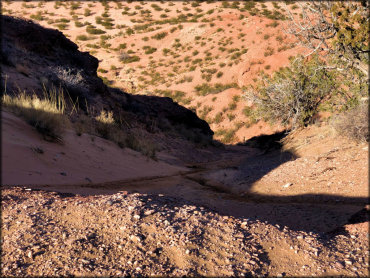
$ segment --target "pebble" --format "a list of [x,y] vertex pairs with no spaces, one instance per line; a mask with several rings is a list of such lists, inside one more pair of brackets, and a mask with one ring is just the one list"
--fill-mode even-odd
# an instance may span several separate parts
[[348,265],[352,265],[352,261],[348,260],[345,260],[345,264]]
[[293,183],[287,183],[282,186],[283,188],[287,188],[293,185]]
[[144,212],[144,215],[148,216],[154,213],[156,211],[152,210],[148,210]]

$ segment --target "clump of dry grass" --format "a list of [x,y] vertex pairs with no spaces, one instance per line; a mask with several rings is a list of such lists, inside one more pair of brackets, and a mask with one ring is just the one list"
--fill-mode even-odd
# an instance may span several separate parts
[[108,140],[115,142],[119,147],[124,148],[126,147],[132,149],[141,153],[146,156],[156,160],[156,148],[154,144],[147,140],[142,139],[138,136],[129,130],[123,130],[114,120],[111,112],[107,112],[103,111],[99,116],[94,119],[98,120],[96,122],[95,130],[98,135]]
[[65,102],[62,89],[58,90],[54,88],[48,91],[44,90],[44,98],[40,98],[35,95],[28,95],[24,92],[14,96],[6,94],[3,95],[2,100],[3,108],[8,110],[21,117],[26,120],[26,122],[35,127],[37,131],[43,135],[44,139],[51,141],[61,141],[64,128],[69,122],[68,118],[64,115],[65,109]]
[[[2,99],[3,108],[26,120],[26,122],[35,127],[38,132],[42,134],[45,140],[62,142],[62,135],[65,127],[69,126],[71,123],[66,111],[66,104],[62,89],[56,89],[54,88],[48,91],[44,88],[44,97],[41,98],[35,95],[29,95],[23,92],[13,96],[4,93]],[[127,130],[122,129],[119,123],[114,119],[113,112],[102,110],[98,116],[94,117],[87,115],[77,115],[78,120],[74,122],[73,126],[76,130],[77,135],[84,133],[88,133],[100,136],[115,143],[122,148],[127,147],[137,151],[153,159],[156,159],[156,147],[151,143],[145,140],[141,139],[133,133]]]
[[337,132],[338,133],[358,142],[369,142],[370,137],[369,136],[369,102],[363,102],[358,106],[348,111],[333,118],[331,122],[332,125]]

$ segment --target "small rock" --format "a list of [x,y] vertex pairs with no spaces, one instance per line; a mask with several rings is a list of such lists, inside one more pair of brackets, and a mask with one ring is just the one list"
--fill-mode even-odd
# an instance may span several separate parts
[[352,261],[348,260],[345,260],[345,264],[348,265],[352,265]]
[[293,183],[287,183],[282,186],[283,188],[287,188],[293,185]]
[[140,219],[140,215],[136,214],[133,216],[134,219],[139,220]]
[[154,212],[154,210],[148,210],[144,212],[144,215],[148,216],[149,215],[153,214]]
[[190,254],[190,250],[188,248],[185,252],[186,254]]
[[27,256],[30,258],[32,258],[32,254],[33,256],[32,251],[28,251]]

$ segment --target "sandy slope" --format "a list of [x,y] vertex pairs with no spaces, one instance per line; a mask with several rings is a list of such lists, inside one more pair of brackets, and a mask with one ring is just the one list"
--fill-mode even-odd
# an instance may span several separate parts
[[167,164],[163,162],[151,160],[139,153],[129,149],[122,149],[112,142],[92,135],[84,134],[78,137],[74,131],[66,130],[63,144],[54,143],[43,141],[39,133],[21,119],[9,113],[2,111],[2,185],[32,184],[51,184],[55,185],[70,184],[85,184],[118,180],[139,178],[155,176],[169,175],[187,170],[183,167]]

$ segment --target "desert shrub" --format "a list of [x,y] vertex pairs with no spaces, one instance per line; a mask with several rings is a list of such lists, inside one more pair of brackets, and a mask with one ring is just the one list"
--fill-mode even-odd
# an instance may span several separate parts
[[[272,23],[264,25],[267,27],[274,27],[274,28],[278,26],[280,24],[276,21],[273,21]],[[275,3],[274,1],[273,3]]]
[[165,48],[163,49],[162,50],[163,55],[167,56],[166,55],[170,52],[170,49]]
[[151,54],[157,51],[157,48],[152,47],[148,46],[144,46],[143,49],[145,50],[145,54]]
[[337,94],[340,83],[336,80],[337,76],[337,71],[330,71],[325,67],[325,63],[316,56],[311,59],[306,61],[303,57],[297,57],[294,61],[292,58],[290,67],[281,68],[270,77],[266,75],[261,78],[260,82],[249,91],[245,91],[245,97],[254,103],[256,108],[253,114],[256,119],[263,119],[272,123],[278,121],[287,126],[291,125],[292,129],[311,123],[314,115],[318,112],[321,104],[333,95]]
[[61,19],[56,19],[55,22],[58,23],[68,23],[71,21],[69,19],[63,18],[59,18]]
[[134,56],[130,56],[130,55],[126,53],[122,53],[119,58],[121,62],[126,63],[124,64],[129,63],[140,61],[140,57],[135,55]]
[[224,143],[230,143],[235,140],[235,134],[236,130],[234,129],[228,129],[230,130],[224,129],[219,129],[221,130],[217,130],[215,133],[216,136],[222,136],[221,142],[222,141]]
[[218,83],[214,84],[213,86],[208,84],[209,83],[202,83],[202,84],[195,86],[195,90],[198,95],[202,95],[202,96],[210,94],[215,94],[223,91],[230,88],[238,88],[238,85],[235,83],[224,84]]
[[39,21],[45,20],[45,18],[42,14],[41,11],[39,11],[35,14],[32,14],[30,17],[31,19]]
[[124,44],[119,44],[118,49],[118,50],[122,49],[126,49],[127,45],[126,43],[122,43]]
[[213,122],[217,124],[218,124],[223,121],[223,114],[222,112],[218,112],[215,116]]
[[84,24],[78,21],[76,21],[74,22],[76,27],[83,27],[84,25]]
[[282,43],[284,39],[282,35],[278,35],[277,37],[276,35],[276,40],[280,43]]
[[85,8],[84,13],[85,18],[86,17],[91,15],[91,10],[87,8]]
[[64,23],[59,23],[55,25],[59,30],[66,30],[68,26],[68,24]]
[[338,134],[343,135],[355,141],[362,142],[369,142],[370,137],[369,136],[369,106],[368,101],[362,103],[358,106],[338,115],[334,116],[331,122]]
[[286,45],[283,46],[279,47],[278,48],[278,52],[284,51],[290,48]]
[[129,131],[124,131],[113,117],[113,112],[109,111],[102,110],[99,115],[95,117],[95,133],[105,139],[115,142],[118,146],[122,148],[127,147],[131,149],[135,150],[153,159],[156,159],[156,147],[151,143],[140,138],[128,130]]
[[227,116],[230,122],[234,120],[236,116],[234,115],[236,114],[228,113]]
[[264,53],[264,55],[265,57],[270,56],[274,54],[274,49],[271,47],[269,45]]
[[85,41],[93,39],[92,37],[85,35],[78,35],[76,38],[76,40]]
[[164,38],[166,36],[167,36],[168,33],[166,32],[159,32],[161,33],[157,33],[156,35],[151,36],[151,38],[158,40],[160,40]]
[[44,98],[40,98],[35,95],[30,96],[24,92],[14,96],[4,94],[2,98],[2,108],[7,109],[26,120],[31,126],[35,127],[38,132],[43,135],[44,139],[51,141],[61,141],[64,128],[68,122],[68,118],[64,115],[65,107],[65,102],[62,90],[52,89],[48,91],[44,90]]
[[92,25],[90,25],[86,27],[86,32],[90,34],[102,34],[106,33],[106,32],[100,29],[98,29],[94,26]]
[[100,48],[100,45],[96,44],[87,44],[86,46],[91,48],[98,49]]
[[96,71],[103,73],[107,73],[108,71],[104,69],[100,68]]

